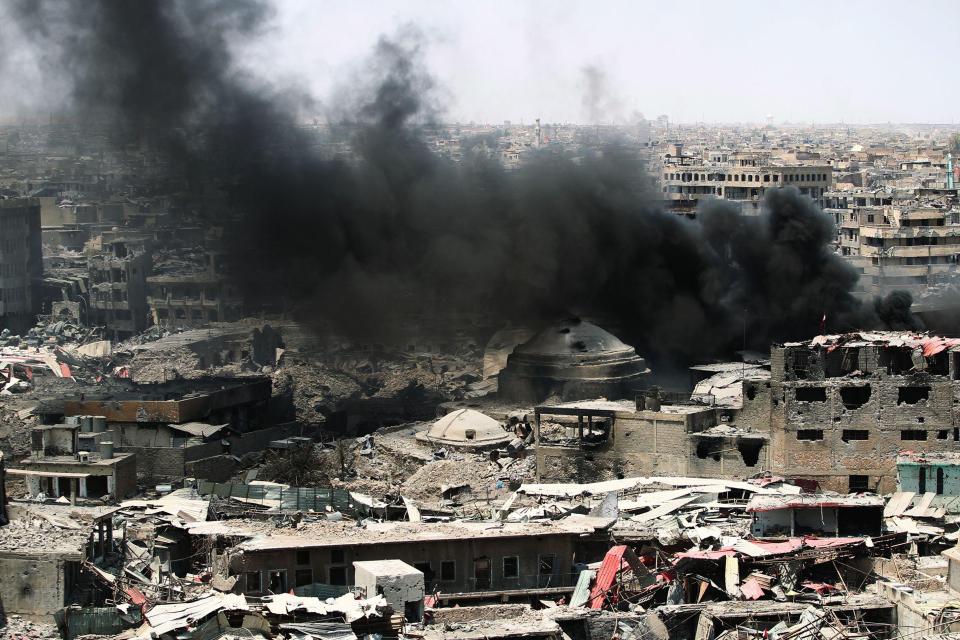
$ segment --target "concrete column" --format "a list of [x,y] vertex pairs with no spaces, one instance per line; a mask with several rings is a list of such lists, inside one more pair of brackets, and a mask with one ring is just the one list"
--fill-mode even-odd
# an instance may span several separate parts
[[77,496],[78,488],[78,478],[70,478],[70,501],[71,505],[75,505]]
[[115,478],[115,474],[110,474],[112,475],[107,476],[107,494],[116,498],[115,491],[116,485]]
[[88,497],[87,493],[86,478],[79,478],[79,493],[80,497],[84,498]]
[[94,557],[99,559],[102,555],[102,544],[103,538],[102,525],[99,521],[95,525],[95,534],[96,538],[94,544]]

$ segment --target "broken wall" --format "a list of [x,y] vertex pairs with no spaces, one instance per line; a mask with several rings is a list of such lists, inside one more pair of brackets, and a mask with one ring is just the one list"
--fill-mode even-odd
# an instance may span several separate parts
[[614,420],[611,440],[602,447],[579,449],[573,447],[544,444],[537,445],[537,481],[569,481],[576,479],[591,481],[637,476],[662,475],[690,475],[689,449],[691,445],[688,434],[708,428],[716,423],[716,412],[710,409],[681,413],[669,413],[646,411],[618,413]]
[[79,558],[71,560],[60,554],[33,554],[25,551],[0,551],[0,609],[5,615],[14,614],[33,616],[50,616],[65,605],[73,584],[79,572]]
[[[954,401],[959,385],[948,375],[933,375],[925,370],[893,374],[889,371],[903,371],[914,363],[907,354],[871,346],[834,357],[824,351],[799,347],[775,349],[771,405],[771,470],[782,475],[817,479],[823,488],[842,492],[863,487],[882,492],[890,492],[896,489],[896,455],[901,448],[919,451],[960,450]],[[857,367],[853,372],[842,373],[852,367]]]

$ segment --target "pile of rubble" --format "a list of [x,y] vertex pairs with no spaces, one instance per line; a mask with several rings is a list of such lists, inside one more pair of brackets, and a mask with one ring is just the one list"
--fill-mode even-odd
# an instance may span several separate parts
[[26,619],[19,615],[14,614],[6,617],[4,621],[0,623],[0,635],[7,640],[34,640],[59,639],[61,636],[56,626],[50,623],[33,621]]

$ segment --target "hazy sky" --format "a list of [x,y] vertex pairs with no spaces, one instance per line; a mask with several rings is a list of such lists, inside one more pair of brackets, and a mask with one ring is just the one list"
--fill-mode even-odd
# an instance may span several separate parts
[[626,119],[636,110],[649,118],[668,113],[672,121],[762,121],[768,113],[777,122],[956,122],[960,114],[960,74],[957,63],[957,44],[960,39],[960,5],[954,0],[876,0],[586,1],[296,0],[277,0],[278,12],[272,37],[245,52],[245,61],[276,77],[302,77],[318,95],[326,95],[368,53],[378,37],[406,23],[416,24],[428,37],[427,63],[447,92],[447,119],[465,121],[586,121],[584,67],[591,66],[604,70],[611,90],[603,110],[605,120]]

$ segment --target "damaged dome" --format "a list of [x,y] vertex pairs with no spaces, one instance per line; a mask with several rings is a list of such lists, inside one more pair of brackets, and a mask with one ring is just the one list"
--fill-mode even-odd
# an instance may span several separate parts
[[558,394],[564,401],[602,397],[613,399],[630,397],[640,378],[650,373],[645,361],[635,350],[604,329],[578,318],[569,318],[543,329],[527,342],[518,346],[508,358],[506,367],[499,375],[499,394],[506,399],[527,402],[539,402]]
[[458,447],[478,447],[493,446],[504,444],[512,439],[511,434],[507,433],[496,420],[478,411],[470,409],[460,409],[447,414],[432,424],[428,431],[417,434],[418,440],[432,443]]

